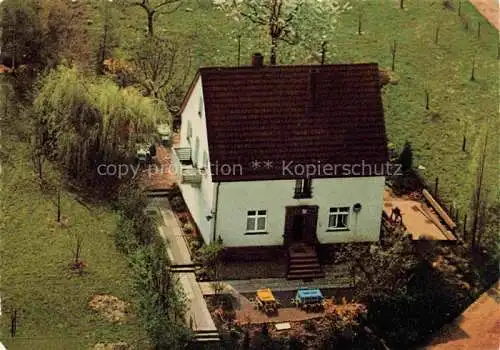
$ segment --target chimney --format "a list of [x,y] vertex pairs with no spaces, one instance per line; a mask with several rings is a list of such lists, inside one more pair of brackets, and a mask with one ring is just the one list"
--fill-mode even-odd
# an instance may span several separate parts
[[252,57],[252,66],[258,68],[263,67],[263,55],[260,53],[254,53]]

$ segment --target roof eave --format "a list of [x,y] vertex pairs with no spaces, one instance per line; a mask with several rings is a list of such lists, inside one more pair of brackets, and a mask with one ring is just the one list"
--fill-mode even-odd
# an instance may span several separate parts
[[182,114],[189,100],[198,80],[198,78],[201,78],[200,70],[198,70],[193,79],[185,95],[180,107],[179,114],[180,115]]

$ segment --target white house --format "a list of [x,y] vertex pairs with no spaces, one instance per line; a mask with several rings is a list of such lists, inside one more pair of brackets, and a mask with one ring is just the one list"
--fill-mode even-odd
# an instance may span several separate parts
[[206,243],[222,238],[225,247],[287,246],[297,243],[313,246],[345,242],[369,242],[379,240],[384,186],[384,165],[388,162],[387,146],[377,64],[290,66],[264,66],[261,55],[255,54],[251,65],[243,67],[200,68],[181,106],[180,144],[173,149],[173,160],[183,197]]

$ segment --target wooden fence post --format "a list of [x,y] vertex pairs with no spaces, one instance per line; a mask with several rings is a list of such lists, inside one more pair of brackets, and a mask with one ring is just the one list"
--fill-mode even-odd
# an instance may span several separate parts
[[396,40],[394,40],[393,44],[391,46],[392,62],[391,67],[391,69],[394,73],[395,69],[395,61],[397,46]]
[[362,13],[359,13],[358,16],[358,35],[361,35],[362,33]]
[[11,330],[10,328],[11,337],[15,337],[17,328],[17,311],[18,310],[14,309],[11,315]]

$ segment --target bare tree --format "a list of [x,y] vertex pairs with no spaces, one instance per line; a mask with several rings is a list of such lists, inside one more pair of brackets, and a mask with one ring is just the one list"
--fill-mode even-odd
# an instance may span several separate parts
[[97,57],[96,68],[97,74],[104,74],[104,62],[106,58],[110,56],[111,52],[111,48],[115,47],[117,43],[117,38],[114,31],[113,12],[112,3],[103,0],[101,10],[102,26],[101,30],[99,43],[97,51]]
[[189,51],[182,49],[180,45],[172,41],[164,40],[156,37],[147,38],[136,49],[133,59],[133,68],[132,73],[136,81],[145,89],[147,94],[165,102],[169,108],[177,105],[182,94],[186,81],[191,69],[191,55]]
[[11,337],[15,337],[16,336],[17,326],[17,309],[14,309],[11,314],[11,324],[10,331]]
[[60,186],[57,190],[57,197],[56,201],[57,211],[57,219],[56,219],[58,223],[61,221],[61,190]]
[[392,60],[391,67],[392,71],[395,71],[395,61],[397,49],[397,44],[395,39],[390,49],[391,49]]
[[34,169],[38,176],[40,182],[40,186],[43,187],[43,183],[44,179],[43,174],[43,168],[45,160],[48,158],[50,151],[50,138],[48,137],[46,120],[45,120],[40,116],[36,116],[33,121],[32,148],[32,158]]
[[468,123],[467,121],[465,125],[464,132],[462,146],[462,151],[465,152],[466,150],[467,135]]
[[358,35],[361,35],[362,33],[362,24],[363,14],[361,11],[358,15]]
[[157,18],[159,14],[169,14],[175,12],[180,6],[184,2],[181,0],[143,0],[137,1],[125,0],[125,3],[128,5],[140,7],[146,13],[147,19],[148,30],[148,34],[151,38],[154,34],[154,23]]
[[434,41],[436,45],[438,44],[440,28],[440,22],[438,22],[435,29],[435,36]]
[[475,75],[476,59],[475,55],[474,57],[473,55],[472,62],[472,66],[471,70],[470,81],[474,81],[476,80]]
[[73,257],[72,268],[75,269],[81,269],[83,265],[83,263],[81,259],[82,248],[83,242],[83,237],[80,233],[75,233],[74,236],[74,240],[73,245],[74,243],[73,250]]

